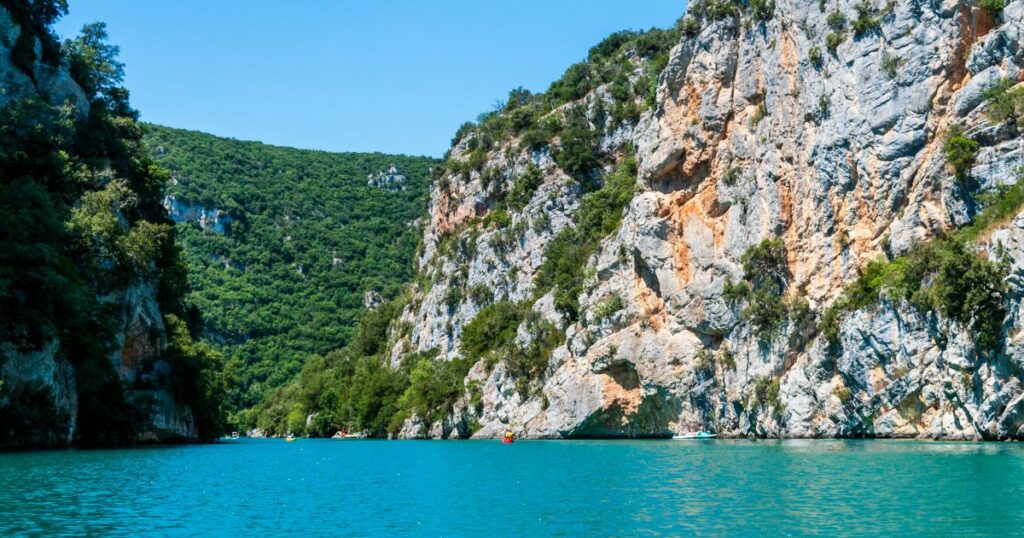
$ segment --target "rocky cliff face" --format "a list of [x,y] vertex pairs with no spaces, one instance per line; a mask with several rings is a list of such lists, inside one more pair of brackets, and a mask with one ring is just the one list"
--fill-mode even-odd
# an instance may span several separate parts
[[[494,436],[508,428],[526,437],[658,436],[704,428],[725,436],[831,437],[862,436],[993,439],[1024,438],[1024,349],[1019,339],[1024,216],[990,227],[972,248],[983,258],[1005,258],[1004,320],[996,345],[981,345],[972,324],[885,294],[869,305],[834,309],[871,260],[894,259],[973,221],[980,210],[979,194],[1018,182],[1017,168],[1024,164],[1024,139],[1014,121],[993,121],[985,91],[1002,81],[1019,88],[1024,76],[1024,1],[1013,0],[998,14],[964,0],[874,2],[779,0],[773,3],[693,2],[681,24],[683,34],[658,77],[652,106],[636,119],[612,123],[602,111],[616,104],[613,85],[604,84],[546,114],[554,118],[580,111],[598,136],[594,151],[603,158],[605,178],[636,151],[636,190],[619,224],[586,260],[577,317],[557,308],[555,292],[538,286],[537,278],[553,240],[576,223],[587,184],[558,163],[566,138],[538,148],[526,146],[515,136],[495,143],[480,164],[480,130],[465,133],[451,149],[450,162],[477,160],[476,167],[449,168],[434,181],[418,283],[392,335],[392,361],[397,364],[407,353],[435,350],[440,361],[464,356],[463,331],[486,305],[501,300],[525,305],[564,332],[564,340],[545,357],[545,368],[525,383],[501,353],[475,363],[465,381],[465,394],[445,420],[430,425],[413,416],[400,435],[441,437]],[[784,255],[783,294],[790,313],[768,334],[751,321],[750,296],[737,298],[735,284],[750,278],[743,263],[763,240],[778,238]],[[522,208],[497,204],[533,168],[543,179]],[[966,165],[954,170],[946,144],[955,134],[978,144]],[[539,337],[535,324],[520,323],[514,345],[523,350]],[[635,81],[644,72],[645,58],[627,50]],[[820,328],[826,318],[834,322],[828,339]]]
[[[117,390],[89,389],[115,408],[116,416],[98,417],[98,421],[129,423],[132,439],[105,437],[107,441],[121,442],[132,441],[196,440],[198,435],[191,408],[174,396],[171,366],[164,356],[168,341],[159,301],[160,269],[150,262],[140,275],[115,286],[95,285],[87,289],[97,297],[92,301],[103,314],[97,321],[112,332],[113,341],[103,343],[109,364],[98,370],[112,372]],[[99,374],[92,370],[87,381],[78,367],[89,350],[69,346],[60,331],[59,317],[76,315],[69,311],[57,311],[48,319],[38,319],[33,327],[3,333],[0,343],[0,448],[67,446],[79,440],[80,394],[83,382],[96,383]],[[45,106],[67,111],[72,121],[84,122],[90,116],[91,100],[71,75],[66,58],[46,59],[42,42],[14,20],[12,13],[0,6],[0,110],[20,103],[41,102]],[[10,272],[24,270],[5,265],[10,259],[26,263],[26,255],[6,251],[2,273],[4,309],[33,293]],[[4,162],[2,190],[36,182],[58,191],[49,177],[17,177],[25,171],[10,165],[15,148],[3,145]],[[0,231],[6,248],[44,251],[50,260],[59,253],[38,237],[32,245],[19,245],[16,231],[6,228]],[[4,312],[4,331],[9,331],[7,324],[12,319],[16,326],[33,314],[26,312]],[[34,278],[71,278],[67,269],[57,277],[42,273],[47,268],[41,263]],[[130,225],[129,216],[119,211],[114,218],[125,232]],[[39,195],[12,202],[23,205],[42,204]],[[41,345],[36,339],[19,337],[19,331],[42,334]],[[113,273],[113,264],[104,261],[102,273]],[[98,175],[112,176],[115,172],[109,168]],[[111,158],[104,156],[102,161],[110,168]],[[81,174],[94,172],[81,165]],[[97,281],[109,276],[93,275]],[[32,223],[18,223],[31,229]],[[5,195],[4,203],[13,201]],[[41,121],[35,128],[44,129]],[[13,210],[5,205],[3,211]]]

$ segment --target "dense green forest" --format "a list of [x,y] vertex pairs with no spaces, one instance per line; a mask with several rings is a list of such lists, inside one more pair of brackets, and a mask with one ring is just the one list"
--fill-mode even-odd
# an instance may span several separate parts
[[[221,359],[213,350],[193,339],[195,312],[186,302],[187,283],[173,228],[159,200],[167,175],[146,156],[136,112],[130,107],[117,47],[108,43],[104,24],[87,24],[78,38],[59,43],[50,26],[68,11],[65,0],[0,1],[20,30],[9,61],[34,83],[21,88],[6,87],[0,117],[0,342],[6,350],[35,351],[54,339],[59,342],[59,354],[73,366],[78,401],[74,443],[80,444],[113,444],[133,441],[136,425],[127,391],[153,387],[125,386],[109,358],[116,347],[120,304],[102,299],[139,282],[159,281],[159,307],[170,332],[164,358],[172,371],[170,390],[193,409],[200,436],[210,439],[221,431]],[[68,420],[60,415],[47,386],[7,386],[0,412],[0,447],[43,445],[45,432]],[[64,64],[85,94],[88,103],[54,102],[34,73],[62,69]]]
[[[190,297],[203,313],[205,334],[225,354],[229,406],[242,411],[260,402],[268,391],[289,381],[309,358],[342,348],[350,341],[365,310],[364,292],[375,292],[385,299],[393,297],[413,274],[412,262],[420,232],[414,221],[426,214],[429,169],[436,162],[429,158],[366,153],[334,153],[286,148],[222,138],[197,132],[147,124],[145,140],[150,156],[172,174],[166,192],[185,252],[193,291]],[[368,185],[368,176],[388,171],[394,165],[405,179],[400,185]],[[219,225],[201,227],[196,209],[200,207],[220,215]],[[235,419],[239,424],[253,424],[243,411]]]

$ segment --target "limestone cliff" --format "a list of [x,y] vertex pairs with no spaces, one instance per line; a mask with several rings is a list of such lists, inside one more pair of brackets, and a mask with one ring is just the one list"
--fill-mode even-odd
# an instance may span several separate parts
[[197,440],[200,434],[192,407],[180,396],[187,390],[180,363],[169,357],[166,307],[181,298],[167,287],[178,285],[168,264],[175,253],[165,214],[147,183],[161,177],[137,158],[139,145],[133,121],[117,109],[117,93],[91,95],[77,82],[68,60],[43,22],[19,2],[0,5],[0,109],[4,123],[0,129],[0,213],[0,249],[0,448],[52,447],[83,443],[121,443],[137,441]]
[[[844,294],[872,260],[894,260],[975,220],[985,194],[1016,183],[1024,155],[1020,123],[993,120],[989,89],[1001,83],[1018,89],[1024,77],[1024,0],[1008,1],[1000,13],[965,0],[875,2],[778,0],[773,3],[714,0],[692,3],[649,97],[618,90],[615,82],[600,84],[544,110],[538,124],[578,116],[595,135],[593,171],[566,170],[570,138],[564,129],[543,144],[526,141],[523,132],[492,138],[483,125],[460,133],[433,185],[417,284],[391,335],[393,364],[412,352],[437,353],[438,361],[467,356],[462,333],[486,306],[500,301],[524,305],[564,335],[528,380],[505,349],[478,360],[465,379],[465,393],[445,419],[429,425],[414,415],[405,424],[401,436],[490,437],[508,428],[526,437],[657,436],[705,428],[724,436],[820,437],[857,436],[999,439],[1024,437],[1024,352],[1019,335],[1024,251],[1024,216],[988,227],[971,249],[983,259],[1006,258],[997,343],[980,345],[977,326],[894,296],[851,307]],[[592,181],[604,181],[631,163],[635,152],[635,190],[619,223],[585,259],[578,296],[559,298],[559,286],[537,284],[555,240],[578,223]],[[784,261],[776,280],[788,311],[770,332],[751,320],[754,297],[736,291],[756,248],[777,237]],[[624,80],[635,86],[654,60],[626,44],[614,61],[629,66]],[[512,347],[523,350],[541,338],[540,324],[524,317]],[[951,165],[950,141],[953,137],[975,147],[963,165]],[[525,176],[539,173],[539,180],[522,204],[507,203]],[[606,111],[625,106],[645,109],[622,119]],[[514,108],[497,113],[515,123]]]

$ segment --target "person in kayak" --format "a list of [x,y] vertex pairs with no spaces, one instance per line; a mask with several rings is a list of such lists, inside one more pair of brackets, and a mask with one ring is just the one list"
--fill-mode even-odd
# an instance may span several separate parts
[[504,435],[503,442],[506,443],[510,443],[514,442],[514,434],[510,431],[506,431]]

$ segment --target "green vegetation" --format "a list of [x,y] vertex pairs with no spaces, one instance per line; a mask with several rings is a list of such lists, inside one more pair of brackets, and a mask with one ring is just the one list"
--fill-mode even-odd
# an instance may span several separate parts
[[743,310],[743,317],[751,323],[761,335],[773,335],[786,319],[787,311],[783,298],[786,290],[786,282],[788,278],[788,272],[785,248],[781,239],[775,239],[766,239],[746,251],[741,259],[744,270],[744,278],[751,290],[748,306]]
[[[171,366],[173,390],[195,413],[199,435],[208,440],[221,432],[219,355],[193,340],[199,319],[183,297],[188,287],[173,230],[160,203],[160,192],[167,177],[143,152],[140,129],[121,83],[123,67],[117,60],[117,48],[107,44],[103,24],[86,25],[81,36],[61,46],[48,27],[67,11],[65,1],[1,2],[21,28],[12,56],[16,67],[30,71],[37,60],[53,64],[68,61],[73,78],[87,93],[90,110],[84,115],[71,104],[55,106],[40,99],[11,92],[0,111],[0,341],[29,352],[56,338],[74,370],[78,402],[76,444],[120,444],[134,439],[136,426],[127,392],[154,386],[124,384],[110,361],[110,353],[115,350],[121,304],[102,302],[98,297],[116,293],[137,282],[159,282],[158,301],[168,329],[167,358]],[[0,411],[0,446],[7,446],[53,419],[48,395],[29,389],[5,395],[9,401]],[[39,59],[32,44],[38,38],[42,45]]]
[[781,416],[784,411],[784,406],[779,398],[780,392],[780,379],[768,376],[754,378],[750,402],[750,407],[769,407],[773,409],[776,416]]
[[826,18],[826,23],[830,29],[836,32],[843,32],[846,28],[847,20],[841,11],[835,10],[830,13]]
[[839,45],[846,39],[846,31],[847,19],[840,11],[836,10],[829,13],[826,19],[826,23],[832,31],[826,36],[826,48],[830,51],[834,53]]
[[962,128],[957,123],[950,126],[946,136],[943,151],[947,161],[954,171],[958,179],[962,181],[967,179],[970,168],[973,164],[980,147],[979,143],[963,135]]
[[594,305],[593,313],[596,320],[601,320],[605,319],[622,310],[625,306],[621,296],[617,293],[613,293],[603,299]]
[[[607,84],[613,97],[607,126],[613,129],[622,123],[636,121],[643,109],[653,107],[657,77],[667,64],[669,51],[685,32],[692,33],[699,31],[699,23],[692,18],[682,18],[674,28],[616,32],[590,49],[586,61],[570,66],[559,80],[552,83],[545,93],[534,94],[522,88],[513,89],[506,100],[498,105],[495,110],[480,115],[475,123],[464,124],[455,135],[453,146],[463,140],[468,140],[469,158],[461,162],[448,158],[444,169],[462,173],[480,169],[488,152],[501,141],[518,136],[520,149],[537,150],[550,145],[557,136],[562,143],[553,152],[560,165],[572,176],[588,179],[597,163],[594,158],[596,135],[578,109],[575,118],[561,118],[554,110],[563,105],[581,99],[599,86]],[[642,67],[642,74],[638,77],[633,74],[637,67]]]
[[742,175],[742,170],[738,167],[731,167],[722,177],[722,182],[727,186],[733,186]]
[[883,51],[881,65],[883,73],[889,78],[891,79],[896,77],[899,68],[905,63],[904,59],[898,56],[889,54],[887,51]]
[[764,118],[770,115],[767,108],[766,103],[762,100],[759,104],[757,109],[754,115],[752,116],[751,121],[752,126],[756,127]]
[[518,327],[522,323],[528,307],[507,301],[500,301],[481,309],[473,320],[466,324],[463,330],[461,348],[463,355],[474,362],[485,357],[489,352],[509,348],[514,341]]
[[[577,319],[585,264],[603,237],[616,229],[636,186],[636,160],[630,152],[622,158],[616,171],[601,178],[601,168],[608,160],[596,146],[602,131],[639,118],[643,108],[653,106],[657,77],[668,62],[668,53],[684,32],[700,28],[680,22],[675,29],[615,33],[591,49],[586,61],[570,67],[544,94],[534,94],[522,88],[514,89],[495,109],[460,127],[451,143],[459,148],[459,156],[447,155],[443,164],[434,169],[433,178],[443,190],[449,173],[465,177],[477,173],[494,202],[486,215],[440,239],[438,255],[468,257],[475,248],[475,234],[483,228],[496,229],[492,244],[499,253],[526,229],[527,220],[512,223],[512,213],[523,208],[541,185],[543,174],[532,165],[513,179],[509,187],[494,188],[507,176],[500,168],[487,165],[503,150],[513,150],[516,142],[519,150],[537,151],[547,148],[559,167],[578,180],[584,192],[575,227],[560,234],[548,247],[538,284],[556,290],[558,309]],[[387,330],[366,331],[367,323],[384,326],[399,310],[368,315],[355,339],[339,351],[311,356],[296,379],[275,389],[237,383],[253,393],[259,388],[266,396],[258,407],[239,416],[239,422],[280,432],[287,429],[321,436],[336,428],[365,429],[376,436],[393,432],[413,413],[428,420],[442,416],[463,393],[479,402],[479,387],[462,383],[469,366],[482,359],[491,367],[503,360],[521,392],[530,394],[544,374],[552,350],[566,340],[563,332],[524,305],[494,300],[493,292],[484,286],[467,287],[461,271],[448,279],[445,300],[453,306],[467,297],[483,309],[461,331],[463,358],[434,365],[435,352],[407,356],[393,367],[387,366]],[[607,85],[612,100],[593,104],[594,114],[588,116],[583,105],[574,103],[601,85]],[[330,388],[365,384],[380,385],[379,396]],[[235,236],[239,220],[233,220],[226,235],[203,232],[204,239],[221,243]],[[245,372],[249,369],[242,361],[229,361],[226,372]],[[229,210],[217,196],[200,202],[205,206]],[[521,326],[531,338],[528,344],[516,341],[515,334]],[[378,341],[372,350],[359,349],[355,341]],[[548,223],[539,217],[530,225],[543,229]],[[357,286],[333,286],[337,295]],[[392,335],[409,329],[393,322]],[[277,378],[284,378],[299,365],[294,363]],[[332,318],[333,325],[344,325],[345,319]],[[372,270],[358,271],[359,275],[378,275]],[[387,214],[393,208],[382,208],[375,214]],[[401,278],[401,269],[386,273]],[[421,285],[431,284],[421,274]],[[255,229],[250,216],[247,230]],[[245,344],[227,343],[237,349]]]
[[1007,122],[1014,122],[1018,128],[1024,129],[1024,86],[1014,88],[1015,84],[1012,80],[1004,78],[983,92],[983,96],[988,104],[988,115],[991,120],[998,123]]
[[816,68],[820,68],[823,63],[823,55],[818,47],[814,46],[809,49],[808,54],[808,59],[812,65]]
[[730,369],[735,370],[736,368],[735,356],[728,344],[728,342],[723,342],[720,351],[720,360],[724,367]]
[[1018,213],[1024,205],[1024,168],[1017,172],[1020,179],[1014,185],[1001,187],[980,197],[982,208],[971,224],[945,238],[934,240],[890,261],[877,260],[868,264],[857,281],[847,288],[841,298],[823,314],[819,327],[820,334],[834,347],[839,347],[838,323],[842,313],[868,307],[882,298],[906,300],[922,311],[936,311],[943,316],[961,324],[970,326],[980,349],[986,352],[996,349],[1006,312],[1003,299],[1007,291],[1003,278],[1007,269],[1004,261],[985,259],[978,255],[971,242]]
[[696,372],[700,372],[708,374],[713,374],[715,367],[715,359],[713,354],[708,348],[703,348],[698,351],[693,365]]
[[[287,384],[270,391],[258,406],[242,414],[238,419],[244,427],[259,427],[273,433],[293,432],[303,434],[325,436],[343,428],[353,431],[366,430],[370,435],[381,436],[397,429],[406,410],[401,407],[400,401],[410,388],[410,374],[421,361],[432,362],[437,356],[436,350],[410,355],[395,368],[388,366],[385,356],[388,327],[404,305],[401,300],[394,300],[365,315],[359,323],[358,331],[346,347],[323,356],[315,355],[307,359],[299,374]],[[225,374],[230,376],[239,366],[228,363]],[[409,396],[405,401],[417,403],[423,401],[419,396]],[[418,389],[424,389],[425,376],[421,374]],[[308,415],[316,415],[307,429],[306,423]]]
[[[364,310],[364,292],[376,291],[386,298],[398,295],[400,284],[413,278],[412,260],[417,242],[417,230],[407,224],[425,213],[426,181],[432,159],[378,154],[332,153],[292,149],[220,138],[201,133],[149,125],[145,140],[150,154],[173,173],[175,181],[166,191],[186,210],[197,207],[223,211],[230,219],[221,234],[212,228],[201,229],[194,219],[182,220],[176,225],[188,262],[194,291],[190,297],[205,315],[205,333],[227,357],[231,372],[229,398],[232,409],[246,409],[258,403],[266,393],[293,377],[312,354],[322,355],[347,345]],[[387,169],[394,164],[405,178],[402,191],[367,185],[367,176]]]
[[[524,395],[528,395],[532,382],[541,378],[546,368],[553,349],[565,341],[565,335],[550,322],[545,320],[526,303],[514,303],[503,301],[484,308],[463,328],[462,353],[471,364],[481,359],[491,366],[504,359],[511,375],[516,379],[517,389]],[[518,329],[522,324],[532,339],[525,347],[516,341]]]
[[775,0],[749,0],[749,7],[752,16],[755,20],[764,21],[770,20],[774,17],[775,7]]
[[541,185],[543,181],[543,177],[538,167],[531,162],[525,171],[515,179],[512,190],[506,200],[508,207],[514,210],[519,210],[525,207],[536,191]]
[[598,166],[597,151],[598,133],[590,128],[581,108],[575,106],[569,116],[569,126],[561,138],[561,145],[554,153],[554,159],[565,172],[586,184],[590,181],[590,176]]
[[1005,0],[979,0],[979,6],[985,10],[994,17],[998,16],[1001,13],[1005,6]]
[[853,6],[858,16],[853,20],[851,26],[854,32],[855,37],[859,37],[870,32],[878,30],[881,24],[881,20],[877,11],[869,0],[863,0]]
[[833,53],[835,53],[839,45],[842,44],[846,37],[844,32],[838,31],[834,31],[829,33],[826,37],[826,48]]
[[635,193],[637,166],[635,157],[630,153],[624,157],[615,172],[606,177],[600,188],[583,196],[575,218],[576,226],[563,231],[547,245],[543,262],[536,277],[536,294],[541,295],[552,289],[556,290],[554,300],[556,309],[573,321],[579,318],[579,295],[583,292],[584,270],[590,257],[597,249],[601,240],[618,228],[625,208]]

